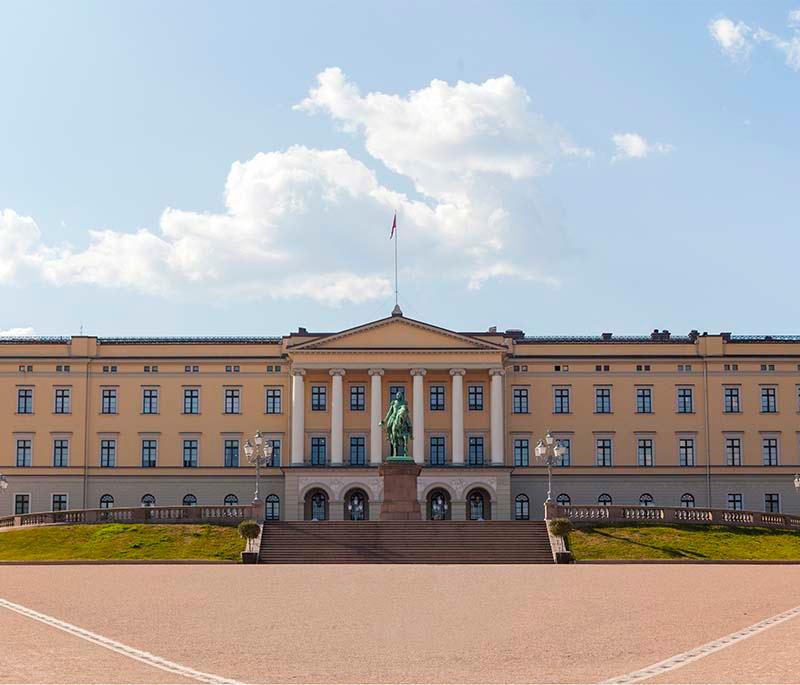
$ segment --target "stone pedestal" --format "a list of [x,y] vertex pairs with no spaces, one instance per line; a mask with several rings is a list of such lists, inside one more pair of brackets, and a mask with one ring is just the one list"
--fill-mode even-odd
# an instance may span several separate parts
[[381,464],[379,471],[384,483],[384,494],[381,509],[380,520],[421,520],[420,506],[417,499],[417,478],[422,469],[410,458],[404,458],[392,457]]

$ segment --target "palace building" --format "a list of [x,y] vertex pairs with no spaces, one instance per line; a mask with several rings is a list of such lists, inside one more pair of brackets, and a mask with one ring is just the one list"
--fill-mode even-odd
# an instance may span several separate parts
[[662,330],[643,337],[535,337],[518,330],[457,332],[407,318],[396,308],[392,316],[339,332],[310,332],[303,328],[284,337],[206,338],[21,338],[0,340],[0,471],[9,482],[0,502],[4,514],[51,510],[189,504],[249,503],[253,497],[256,470],[245,458],[243,443],[259,430],[274,447],[273,464],[262,470],[260,493],[266,499],[266,517],[280,520],[379,518],[384,490],[378,467],[390,452],[379,422],[396,393],[403,390],[412,416],[411,456],[423,468],[416,482],[423,518],[541,519],[547,488],[547,469],[536,461],[534,446],[550,431],[565,449],[552,472],[552,495],[559,503],[685,506],[800,512],[800,497],[792,483],[800,461],[800,338],[697,333],[679,337]]

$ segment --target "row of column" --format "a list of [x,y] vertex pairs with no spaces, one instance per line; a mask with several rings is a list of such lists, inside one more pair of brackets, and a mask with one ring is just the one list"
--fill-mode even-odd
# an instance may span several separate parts
[[[490,369],[490,441],[491,463],[498,466],[504,464],[503,385],[502,378],[505,372],[501,369]],[[291,464],[303,464],[305,459],[305,369],[294,369],[292,381],[292,427]],[[333,465],[342,464],[344,459],[343,392],[344,369],[330,369],[332,379],[331,406],[330,460]],[[451,401],[452,413],[451,452],[453,464],[465,464],[464,433],[464,398],[463,379],[466,369],[450,369],[452,380]],[[424,378],[427,369],[415,368],[410,371],[412,378],[412,427],[415,438],[412,442],[412,455],[416,463],[421,464],[425,461],[425,407]],[[383,369],[368,369],[371,380],[370,405],[370,439],[369,460],[374,466],[383,461],[383,439],[382,430],[378,425],[382,419],[382,385]]]

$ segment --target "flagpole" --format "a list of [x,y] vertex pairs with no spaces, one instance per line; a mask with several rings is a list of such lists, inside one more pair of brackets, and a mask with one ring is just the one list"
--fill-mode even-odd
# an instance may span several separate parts
[[[394,235],[395,243],[395,294],[396,306],[400,305],[399,304],[398,299],[398,239],[399,231],[395,227],[395,237]],[[395,215],[395,222],[396,220],[396,213]]]

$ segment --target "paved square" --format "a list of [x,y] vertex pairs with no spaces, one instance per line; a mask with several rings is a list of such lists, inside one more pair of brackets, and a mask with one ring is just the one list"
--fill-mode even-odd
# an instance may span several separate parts
[[[599,682],[638,670],[740,630],[800,605],[800,566],[685,565],[465,566],[318,566],[87,565],[81,566],[0,566],[0,598],[123,645],[130,653],[112,651],[40,620],[0,606],[0,682],[198,682],[201,678],[175,674],[134,656],[139,651],[212,678],[206,682],[512,682]],[[644,682],[800,682],[794,655],[800,639],[799,615],[703,658]]]

